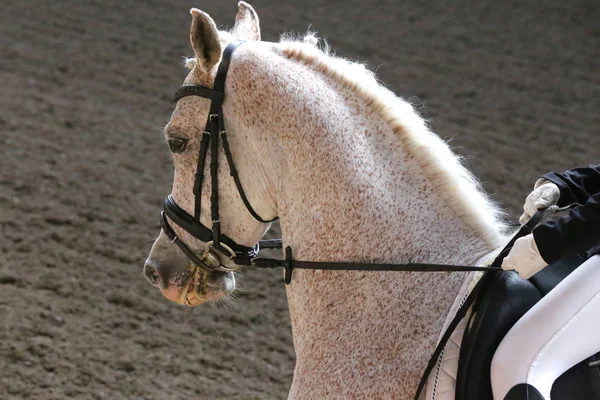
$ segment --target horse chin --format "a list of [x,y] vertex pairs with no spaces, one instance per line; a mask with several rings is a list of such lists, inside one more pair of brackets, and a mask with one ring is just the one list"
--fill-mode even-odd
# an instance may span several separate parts
[[217,300],[234,292],[236,286],[235,275],[231,272],[226,273],[218,272],[214,272],[207,276],[203,293],[199,293],[196,291],[197,295],[201,295],[206,301],[210,301]]

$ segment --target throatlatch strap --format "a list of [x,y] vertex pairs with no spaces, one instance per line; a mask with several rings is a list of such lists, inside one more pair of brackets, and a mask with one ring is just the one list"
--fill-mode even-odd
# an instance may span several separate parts
[[241,184],[237,170],[233,161],[232,155],[231,153],[226,131],[221,131],[221,135],[222,143],[227,161],[230,169],[230,174],[232,177],[240,195],[240,196],[248,211],[255,219],[262,223],[269,223],[274,221],[278,219],[278,216],[270,220],[265,220],[261,218],[258,214],[253,208],[249,201]]

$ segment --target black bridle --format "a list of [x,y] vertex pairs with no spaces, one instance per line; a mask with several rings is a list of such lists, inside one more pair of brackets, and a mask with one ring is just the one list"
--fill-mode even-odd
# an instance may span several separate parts
[[[259,246],[251,247],[243,246],[221,233],[218,198],[218,164],[219,138],[221,140],[231,174],[243,202],[251,215],[260,222],[268,223],[278,219],[264,220],[258,215],[249,202],[241,184],[231,153],[224,124],[223,113],[224,92],[227,73],[233,52],[241,45],[244,41],[234,41],[225,48],[214,82],[213,88],[196,85],[186,85],[178,89],[175,94],[175,103],[186,96],[197,96],[209,99],[211,103],[205,129],[202,135],[197,163],[193,192],[195,199],[193,216],[177,205],[172,196],[168,194],[163,203],[163,210],[161,214],[161,225],[168,238],[180,248],[193,263],[200,267],[213,271],[227,272],[238,269],[242,265],[250,265],[252,260],[257,256],[258,248],[261,244],[265,247],[278,247],[279,243],[271,241],[259,242]],[[223,265],[208,251],[201,257],[197,256],[188,246],[179,239],[169,224],[168,218],[197,239],[207,244],[210,249],[215,249],[234,261],[236,267],[231,268]],[[201,194],[204,177],[204,170],[209,144],[211,151],[210,169],[211,187],[211,210],[212,230],[203,225],[200,220],[201,204]]]

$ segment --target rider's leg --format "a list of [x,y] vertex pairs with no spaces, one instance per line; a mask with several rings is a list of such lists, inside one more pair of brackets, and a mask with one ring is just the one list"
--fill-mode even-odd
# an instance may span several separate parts
[[509,332],[499,346],[492,361],[491,376],[494,400],[504,399],[507,393],[517,384],[528,384],[534,386],[545,399],[550,399],[550,392],[554,381],[567,370],[576,364],[600,351],[600,265],[600,255],[596,255],[586,261],[522,317]]

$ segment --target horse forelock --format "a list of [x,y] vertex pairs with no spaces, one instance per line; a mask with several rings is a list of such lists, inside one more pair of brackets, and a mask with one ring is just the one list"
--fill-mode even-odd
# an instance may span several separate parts
[[463,158],[453,152],[447,142],[431,131],[423,118],[419,115],[411,104],[397,96],[378,81],[374,72],[370,71],[365,65],[332,55],[327,44],[320,46],[318,37],[310,31],[309,34],[300,38],[290,35],[283,35],[279,45],[275,48],[281,55],[304,64],[334,80],[354,92],[365,101],[367,105],[385,121],[399,138],[405,151],[417,160],[424,174],[455,213],[460,218],[473,228],[490,249],[499,248],[506,240],[507,225],[503,222],[505,214],[490,198],[484,191],[476,177],[465,167]]

